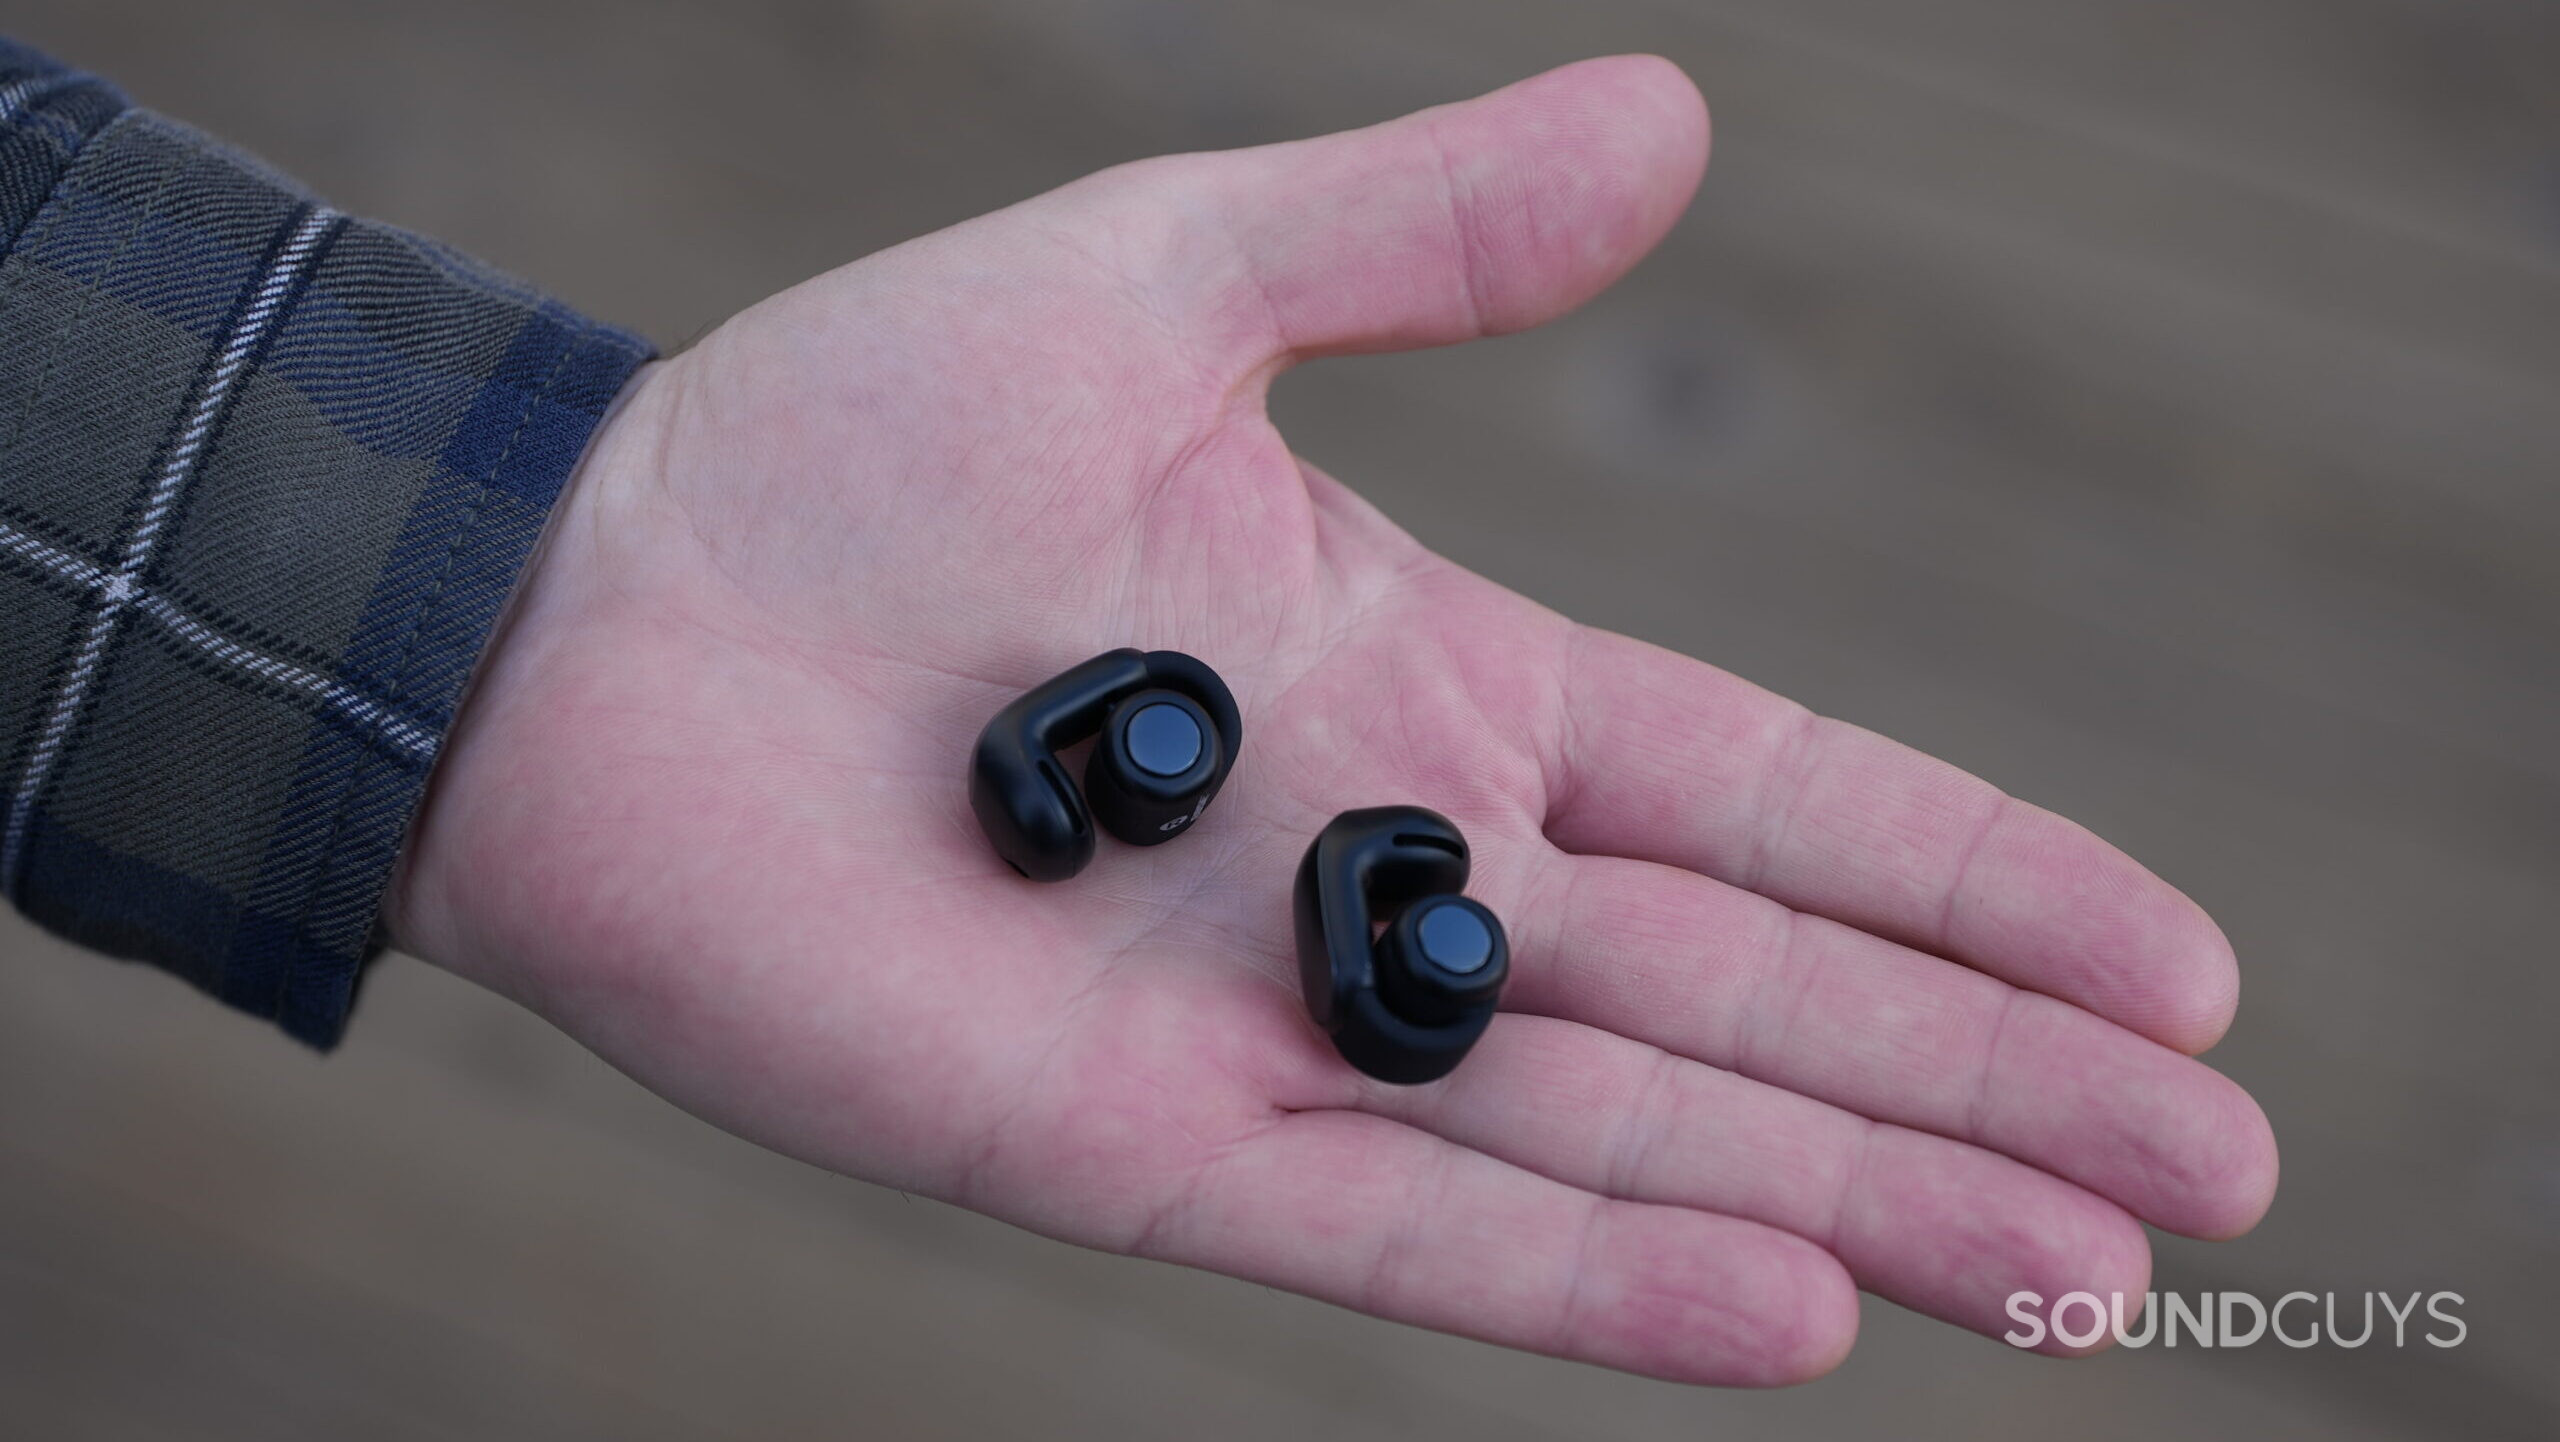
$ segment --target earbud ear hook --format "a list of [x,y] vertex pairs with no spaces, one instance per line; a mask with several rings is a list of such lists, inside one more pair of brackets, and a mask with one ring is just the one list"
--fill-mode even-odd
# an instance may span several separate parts
[[[1480,904],[1459,895],[1469,875],[1469,854],[1463,835],[1444,817],[1420,807],[1394,806],[1345,812],[1319,832],[1302,861],[1296,884],[1295,919],[1302,986],[1310,1015],[1352,1065],[1379,1080],[1408,1084],[1436,1080],[1453,1069],[1490,1022],[1507,972],[1508,944],[1498,919]],[[1387,928],[1373,943],[1371,932],[1381,923]]]
[[[1093,858],[1096,826],[1131,844],[1154,845],[1173,838],[1199,818],[1231,769],[1241,742],[1240,716],[1231,693],[1213,669],[1183,653],[1122,648],[1082,663],[1023,694],[986,723],[972,757],[970,787],[973,810],[997,854],[1030,880],[1054,881],[1072,877]],[[1056,753],[1098,734],[1081,795],[1068,781]]]

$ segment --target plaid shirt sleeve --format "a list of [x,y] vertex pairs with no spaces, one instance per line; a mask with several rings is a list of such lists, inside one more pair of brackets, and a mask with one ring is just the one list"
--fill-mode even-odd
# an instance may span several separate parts
[[0,39],[0,807],[0,886],[32,920],[88,947],[157,965],[319,1047],[339,1039],[364,965],[379,951],[378,915],[400,846],[459,698],[563,483],[646,348],[426,239],[338,213],[253,159],[124,101],[109,85]]

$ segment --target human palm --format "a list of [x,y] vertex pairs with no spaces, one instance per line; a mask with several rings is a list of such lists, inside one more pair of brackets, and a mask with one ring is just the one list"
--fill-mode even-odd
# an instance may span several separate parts
[[[1577,626],[1438,558],[1290,452],[1263,410],[1267,382],[1291,360],[1519,329],[1579,303],[1647,251],[1689,198],[1706,146],[1696,92],[1662,62],[1625,58],[1570,67],[1478,101],[1311,143],[1130,165],[845,267],[756,306],[636,383],[590,454],[440,769],[390,916],[402,944],[524,1001],[656,1090],[726,1128],[833,1169],[961,1203],[1065,1239],[1233,1272],[1399,1319],[1679,1379],[1765,1383],[1818,1374],[1851,1343],[1855,1287],[1994,1333],[2013,1289],[2141,1292],[2149,1253],[2136,1218],[2201,1236],[2245,1230],[2272,1193],[2274,1148],[2250,1099],[2189,1057],[2227,1024],[2236,989],[2229,948],[2193,904],[2084,831],[1883,739],[1822,719],[1694,661]],[[1471,891],[1506,919],[1516,956],[1504,1012],[1453,1079],[1418,1089],[1372,1084],[1336,1059],[1299,1004],[1287,906],[1297,856],[1335,812],[1406,801],[1452,816],[1478,856]],[[962,783],[974,733],[1007,699],[1077,660],[1119,645],[1188,650],[1225,675],[1246,718],[1238,768],[1203,823],[1159,849],[1109,843],[1070,884],[1023,882],[978,837]]]

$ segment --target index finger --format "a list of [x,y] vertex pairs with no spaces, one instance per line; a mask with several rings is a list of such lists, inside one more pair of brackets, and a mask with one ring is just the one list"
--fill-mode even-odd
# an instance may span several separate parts
[[2073,1003],[2190,1054],[2210,1047],[2227,1029],[2237,1001],[2237,965],[2223,934],[2194,902],[2085,828],[2013,797],[1951,765],[1854,726],[1828,718],[1687,657],[1614,634],[1579,627],[1569,630],[1544,830],[1566,851],[1626,856],[1690,869]]

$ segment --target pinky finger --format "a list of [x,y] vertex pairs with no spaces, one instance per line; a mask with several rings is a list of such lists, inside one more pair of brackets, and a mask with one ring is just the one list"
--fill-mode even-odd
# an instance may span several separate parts
[[1394,1121],[1346,1110],[1291,1113],[1195,1174],[1193,1184],[1130,1248],[1140,1255],[1227,1272],[1393,1320],[1671,1380],[1728,1385],[1779,1385],[1817,1378],[1845,1358],[1859,1324],[1855,1288],[1843,1266],[1816,1245],[1767,1225],[1685,1208],[1614,1200],[1571,1187]]

